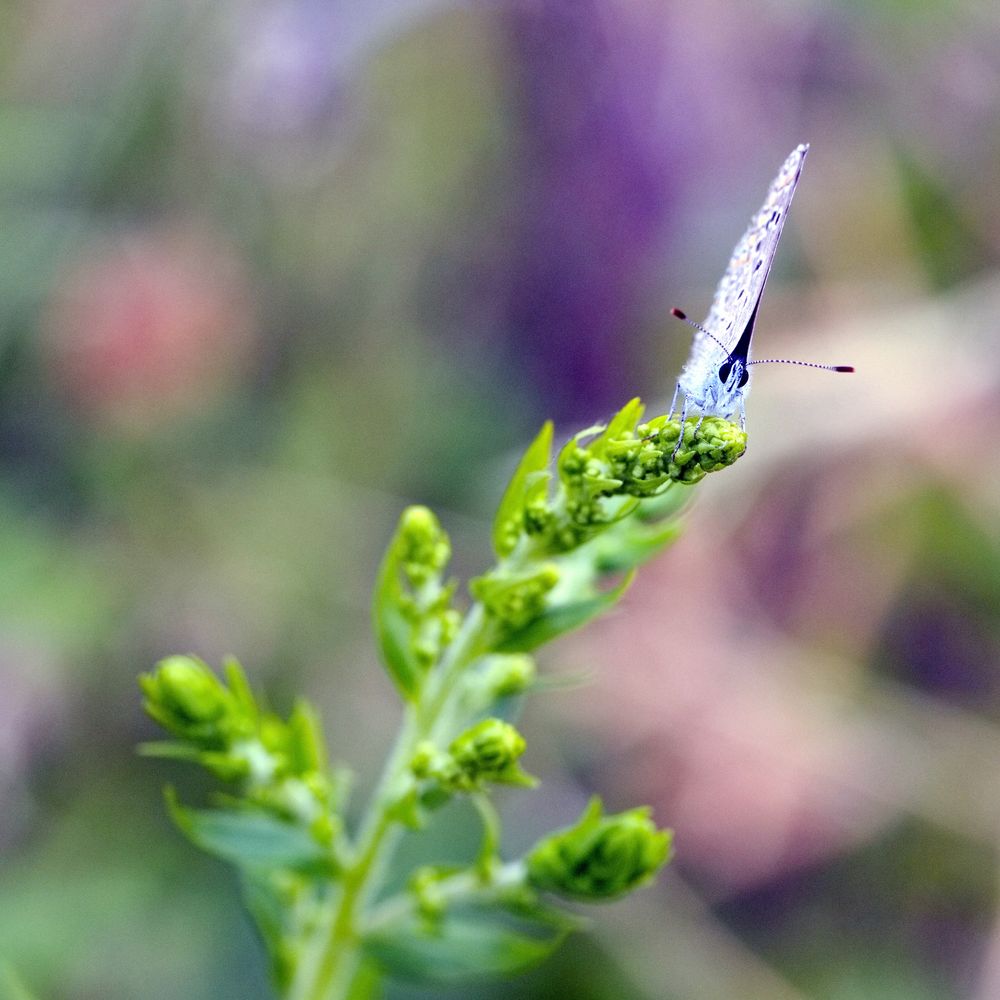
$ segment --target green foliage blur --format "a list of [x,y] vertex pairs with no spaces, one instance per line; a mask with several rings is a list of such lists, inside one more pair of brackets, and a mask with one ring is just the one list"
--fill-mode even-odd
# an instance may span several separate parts
[[[252,1000],[269,996],[264,962],[225,867],[192,851],[171,829],[158,789],[182,780],[171,763],[136,757],[134,744],[158,737],[135,698],[135,676],[178,650],[214,663],[237,656],[284,719],[300,692],[320,707],[330,746],[371,779],[399,722],[395,690],[376,664],[367,615],[381,554],[402,506],[426,502],[442,515],[463,578],[490,566],[489,519],[516,459],[543,420],[600,422],[632,395],[668,400],[690,339],[668,309],[703,315],[730,250],[782,158],[801,140],[813,144],[759,319],[759,355],[855,364],[850,378],[770,366],[754,373],[747,454],[688,517],[684,540],[653,566],[596,634],[562,642],[541,664],[540,683],[594,682],[532,706],[520,725],[547,780],[544,816],[513,787],[504,797],[505,833],[523,847],[579,816],[595,791],[613,811],[649,800],[657,823],[675,829],[672,870],[659,887],[605,910],[547,966],[475,998],[936,998],[1000,996],[996,853],[1000,828],[1000,568],[997,368],[1000,24],[987,5],[935,2],[756,7],[591,0],[330,3],[7,0],[0,11],[0,997]],[[448,837],[420,845],[443,865],[476,851],[477,817],[449,805]],[[182,800],[197,800],[205,787],[185,773]]]

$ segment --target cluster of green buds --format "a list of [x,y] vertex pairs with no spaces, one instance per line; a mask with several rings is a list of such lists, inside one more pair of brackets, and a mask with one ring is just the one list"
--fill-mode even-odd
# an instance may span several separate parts
[[[315,712],[307,702],[299,700],[286,720],[260,707],[239,664],[233,659],[225,664],[225,681],[217,676],[204,662],[192,656],[172,656],[160,662],[152,673],[140,676],[146,712],[177,739],[143,744],[143,754],[198,763],[224,781],[238,785],[244,804],[243,819],[251,816],[247,809],[307,831],[317,846],[331,848],[342,825],[336,811],[341,792],[328,766],[324,741]],[[174,803],[175,818],[184,817],[190,833],[198,825],[196,814]],[[319,854],[310,848],[307,853],[313,861]]]
[[482,691],[485,704],[491,704],[500,700],[516,697],[529,690],[535,683],[537,670],[534,659],[527,654],[495,654],[484,657],[476,678],[478,688]]
[[410,769],[415,778],[423,784],[421,799],[423,804],[433,806],[441,804],[457,792],[471,792],[481,789],[488,783],[534,787],[536,780],[521,769],[519,761],[526,748],[526,741],[513,725],[495,718],[487,718],[466,730],[453,740],[446,751],[438,750],[430,740],[419,744],[410,764]]
[[373,614],[380,651],[401,694],[408,700],[415,698],[424,677],[456,634],[462,616],[451,606],[457,582],[444,580],[444,572],[451,555],[450,541],[434,514],[424,506],[411,506],[405,511],[382,563],[374,597]]
[[575,825],[545,837],[521,859],[504,865],[478,863],[473,869],[450,866],[420,866],[410,878],[405,895],[385,904],[368,939],[370,951],[381,961],[417,970],[424,976],[429,958],[450,971],[447,979],[461,978],[456,973],[483,974],[485,962],[493,972],[511,972],[531,965],[548,955],[569,933],[582,927],[578,919],[560,904],[563,899],[592,903],[613,900],[651,881],[670,858],[671,832],[657,829],[644,807],[606,816],[598,799],[594,798]]
[[693,485],[710,473],[732,465],[746,450],[746,433],[737,426],[719,417],[691,418],[684,423],[663,415],[642,423],[644,406],[635,398],[604,425],[591,427],[573,436],[557,457],[558,487],[551,491],[548,471],[552,442],[552,425],[547,423],[522,460],[502,502],[494,528],[494,544],[499,556],[511,555],[523,539],[529,539],[533,550],[554,553],[572,550],[633,511],[638,500],[658,495],[674,484]]
[[526,857],[527,881],[536,889],[571,898],[588,901],[614,899],[650,881],[669,860],[672,836],[670,830],[659,830],[651,820],[649,808],[641,807],[617,814],[605,815],[600,798],[594,797],[578,822],[573,826],[544,837]]
[[733,464],[746,450],[746,435],[738,426],[715,416],[681,422],[660,416],[643,423],[643,404],[633,399],[605,425],[592,427],[573,436],[557,455],[555,482],[550,471],[553,427],[547,423],[523,457],[510,482],[494,522],[493,539],[499,562],[494,570],[472,581],[469,589],[495,623],[497,648],[512,651],[529,650],[601,613],[623,593],[626,586],[608,589],[604,583],[609,576],[633,569],[673,537],[669,531],[654,538],[642,528],[644,511],[674,513],[681,498],[663,503],[669,491],[699,482],[705,475]]
[[[745,433],[729,422],[712,417],[682,423],[662,416],[643,422],[643,404],[634,399],[607,423],[574,435],[553,460],[553,428],[547,423],[517,466],[493,523],[496,566],[468,583],[473,604],[463,615],[454,605],[457,583],[447,576],[451,543],[434,514],[423,505],[405,509],[379,570],[373,601],[374,632],[382,661],[406,707],[398,743],[358,825],[351,831],[342,820],[346,779],[329,765],[315,713],[300,701],[286,719],[260,707],[238,663],[227,663],[222,679],[195,657],[170,657],[141,679],[147,711],[173,738],[144,746],[145,753],[198,763],[233,788],[207,809],[187,809],[168,791],[168,804],[176,824],[198,845],[240,867],[246,900],[270,953],[276,982],[287,997],[374,996],[374,980],[387,975],[445,983],[519,971],[546,957],[578,923],[560,900],[613,900],[650,881],[670,857],[671,833],[657,828],[645,807],[609,816],[595,798],[575,825],[544,838],[522,858],[502,860],[500,815],[491,799],[498,786],[532,787],[538,782],[520,767],[526,740],[511,722],[523,695],[538,686],[532,650],[600,615],[620,599],[638,566],[674,539],[685,487],[736,461],[747,447]],[[438,807],[462,797],[479,813],[483,835],[477,857],[466,865],[419,866],[402,892],[386,893],[386,873],[398,838],[443,816]]]

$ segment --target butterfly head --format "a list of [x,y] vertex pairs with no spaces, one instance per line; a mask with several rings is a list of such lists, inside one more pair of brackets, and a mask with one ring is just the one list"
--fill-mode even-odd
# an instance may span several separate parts
[[706,400],[707,412],[722,415],[728,415],[742,411],[749,381],[750,372],[745,360],[730,354],[717,371],[715,378],[708,380],[707,388],[710,399]]
[[730,355],[718,370],[718,377],[724,391],[733,391],[733,389],[742,389],[749,383],[749,372],[748,368],[743,360]]

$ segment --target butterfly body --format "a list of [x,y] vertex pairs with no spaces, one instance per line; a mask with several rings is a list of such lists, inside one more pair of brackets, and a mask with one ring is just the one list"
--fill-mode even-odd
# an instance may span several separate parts
[[680,395],[682,400],[681,419],[685,418],[689,408],[696,409],[700,416],[738,417],[745,428],[745,401],[750,382],[750,348],[760,302],[780,237],[809,146],[803,143],[789,155],[769,189],[765,201],[734,250],[731,260],[717,288],[708,316],[695,335],[691,355],[680,376],[674,400]]

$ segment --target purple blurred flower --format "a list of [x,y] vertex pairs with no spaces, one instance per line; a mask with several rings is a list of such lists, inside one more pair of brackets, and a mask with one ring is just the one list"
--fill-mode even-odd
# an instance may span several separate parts
[[675,146],[668,142],[670,107],[661,107],[666,71],[665,36],[656,30],[656,10],[593,0],[563,0],[542,4],[513,0],[503,15],[513,49],[513,87],[520,116],[517,217],[503,317],[524,360],[535,362],[549,412],[557,416],[593,416],[627,395],[631,382],[621,347],[635,323],[647,267],[674,202]]

